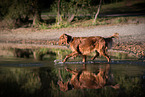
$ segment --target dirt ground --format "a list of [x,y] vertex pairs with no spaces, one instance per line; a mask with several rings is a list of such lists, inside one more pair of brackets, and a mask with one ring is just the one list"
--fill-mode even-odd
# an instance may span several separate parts
[[143,24],[138,24],[114,25],[108,25],[102,26],[104,25],[99,26],[85,27],[67,28],[57,29],[39,30],[27,28],[21,28],[10,30],[4,31],[0,31],[0,39],[36,39],[41,40],[39,39],[46,40],[58,40],[59,36],[64,33],[70,34],[71,35],[75,37],[76,36],[103,36],[105,37],[110,36],[114,33],[116,33],[116,32],[120,34],[120,37],[125,37],[129,36],[129,39],[125,40],[126,41],[134,41],[134,37],[135,39],[135,41],[140,41],[144,40],[145,36],[145,23],[141,23]]
[[143,57],[145,54],[145,23],[140,23],[138,24],[132,24],[114,25],[106,25],[86,27],[65,28],[59,29],[55,29],[39,30],[27,28],[22,28],[10,30],[0,30],[0,43],[14,43],[14,45],[17,44],[38,44],[53,45],[57,45],[58,43],[59,36],[64,33],[71,35],[74,37],[80,37],[85,36],[83,37],[90,36],[100,36],[107,37],[113,35],[113,33],[119,33],[119,39],[114,39],[114,45],[113,49],[124,51],[131,53],[133,53],[140,57]]

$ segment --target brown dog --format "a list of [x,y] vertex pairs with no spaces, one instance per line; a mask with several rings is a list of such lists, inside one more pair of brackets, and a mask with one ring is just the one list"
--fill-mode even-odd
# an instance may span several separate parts
[[118,35],[118,33],[114,33],[112,36],[105,38],[100,36],[84,37],[73,37],[69,35],[65,34],[61,35],[59,39],[59,45],[65,44],[69,44],[71,48],[72,52],[71,54],[67,55],[63,61],[64,62],[66,62],[69,57],[74,57],[80,55],[83,57],[83,62],[86,62],[86,56],[93,51],[97,52],[96,53],[96,55],[91,59],[93,60],[98,56],[100,55],[98,54],[102,55],[107,58],[108,62],[112,61],[111,60],[111,58],[107,55],[106,50],[107,52],[107,49],[111,48],[113,40],[112,42],[112,38],[118,38],[119,33]]
[[65,83],[62,81],[58,81],[58,85],[59,85],[61,91],[65,92],[69,90],[76,89],[98,89],[102,88],[106,86],[111,87],[115,89],[118,89],[119,88],[119,84],[116,84],[114,81],[113,75],[112,75],[109,73],[110,69],[110,64],[108,64],[103,68],[99,68],[99,70],[98,74],[93,73],[88,71],[84,69],[83,71],[83,69],[79,71],[73,70],[66,68],[66,71],[70,72],[72,75],[71,79]]

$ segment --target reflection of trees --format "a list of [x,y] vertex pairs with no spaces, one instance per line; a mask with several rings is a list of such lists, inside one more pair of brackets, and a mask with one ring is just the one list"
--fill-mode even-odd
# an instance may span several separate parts
[[6,68],[2,68],[1,75],[2,75],[0,81],[0,91],[2,91],[1,95],[9,95],[14,96],[21,95],[25,96],[29,94],[33,94],[35,91],[35,90],[39,89],[41,85],[39,76],[38,75],[37,71],[31,71],[33,70],[26,68],[28,69],[24,68],[16,68],[12,67],[8,68],[8,67]]
[[[122,69],[121,71],[114,69],[110,71],[113,73],[115,80],[116,83],[120,84],[120,88],[122,89],[117,90],[113,89],[110,87],[105,87],[101,89],[88,89],[72,90],[64,93],[59,90],[57,83],[58,79],[60,79],[59,76],[59,71],[64,82],[66,82],[71,79],[71,74],[66,71],[63,66],[61,67],[55,66],[55,68],[53,67],[41,67],[25,68],[5,67],[0,67],[0,96],[2,97],[6,96],[17,97],[29,97],[27,96],[36,97],[46,97],[50,96],[55,97],[94,97],[105,97],[103,96],[110,97],[124,96],[133,97],[133,96],[140,97],[145,97],[144,90],[144,86],[143,88],[142,84],[145,85],[143,74],[141,76],[137,75],[138,73],[137,71],[136,75],[132,74],[133,75],[128,75],[128,73],[122,73]],[[92,71],[90,72],[98,73],[98,69],[100,68],[104,68],[105,65],[101,64],[101,65],[96,64],[94,65],[91,64],[87,65],[87,70]],[[82,65],[70,65],[67,67],[74,70],[76,66],[78,71],[80,68],[82,68]]]
[[145,89],[141,86],[143,85],[142,81],[143,82],[142,76],[129,76],[126,74],[121,74],[117,76],[116,80],[121,86],[120,96],[133,97],[145,97],[145,93],[144,95]]
[[25,96],[40,97],[47,97],[51,95],[52,89],[56,87],[56,82],[57,84],[58,77],[56,77],[56,73],[54,72],[57,70],[52,70],[54,69],[50,67],[30,68],[23,68],[7,67],[3,67],[1,71],[0,72],[0,94],[2,97],[11,95],[11,97],[21,97]]
[[52,68],[51,67],[45,68],[47,67],[43,67],[39,69],[39,75],[40,79],[41,87],[37,92],[37,96],[44,97],[49,97],[52,93],[51,94],[52,87],[55,82],[55,85],[57,80],[58,80],[55,73],[54,73]]

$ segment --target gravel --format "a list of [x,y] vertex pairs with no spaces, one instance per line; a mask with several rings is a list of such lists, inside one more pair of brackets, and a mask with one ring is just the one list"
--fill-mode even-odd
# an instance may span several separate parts
[[0,39],[34,39],[54,40],[58,40],[59,36],[64,33],[71,35],[74,37],[91,36],[103,36],[105,37],[113,35],[113,33],[119,33],[120,39],[118,40],[122,42],[125,41],[145,41],[145,24],[130,24],[126,25],[114,25],[100,26],[86,27],[68,28],[56,29],[52,29],[36,31],[31,31],[24,28],[11,31],[7,32],[3,31],[0,32]]

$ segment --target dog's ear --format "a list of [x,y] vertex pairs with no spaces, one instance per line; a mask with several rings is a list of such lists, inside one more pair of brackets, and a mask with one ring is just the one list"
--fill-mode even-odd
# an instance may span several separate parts
[[113,38],[119,38],[119,33],[115,33],[110,37]]
[[67,40],[67,36],[69,36],[67,34],[63,34],[63,38]]
[[65,34],[63,34],[65,39],[66,39],[67,44],[69,44],[70,41],[71,43],[72,37],[72,36]]

